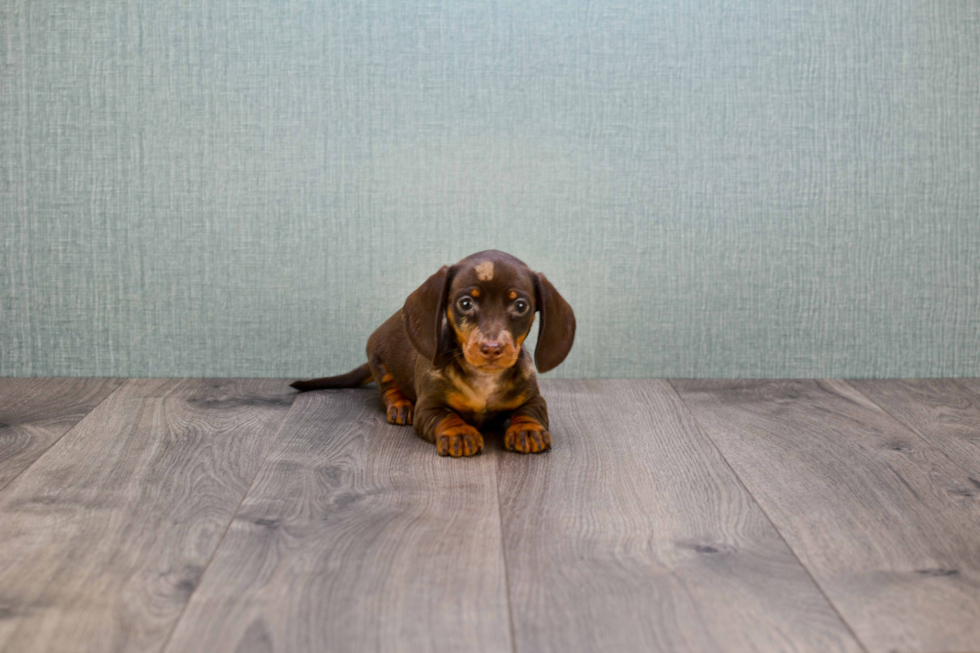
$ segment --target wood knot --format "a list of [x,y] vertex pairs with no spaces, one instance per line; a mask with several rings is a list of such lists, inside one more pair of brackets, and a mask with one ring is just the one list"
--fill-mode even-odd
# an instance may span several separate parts
[[682,541],[677,544],[682,548],[689,549],[701,555],[711,556],[716,555],[729,555],[737,553],[737,548],[730,544],[719,542],[697,541]]
[[279,525],[279,521],[275,519],[260,518],[253,520],[254,524],[264,528],[271,529],[276,529]]
[[959,571],[955,569],[943,568],[927,568],[916,570],[916,573],[924,576],[943,577],[958,575]]
[[909,443],[899,440],[892,440],[884,443],[884,448],[891,451],[906,453],[910,453],[914,450]]

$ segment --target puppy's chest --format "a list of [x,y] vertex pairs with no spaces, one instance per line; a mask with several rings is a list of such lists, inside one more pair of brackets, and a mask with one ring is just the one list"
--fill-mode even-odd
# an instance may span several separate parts
[[484,414],[516,409],[527,399],[519,393],[514,391],[509,383],[491,375],[463,378],[454,375],[449,378],[450,384],[446,399],[449,406],[459,412],[480,416]]

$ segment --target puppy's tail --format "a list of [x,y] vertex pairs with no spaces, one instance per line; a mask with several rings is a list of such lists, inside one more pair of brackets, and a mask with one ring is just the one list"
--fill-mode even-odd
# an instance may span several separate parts
[[372,373],[367,363],[366,363],[345,374],[309,380],[301,380],[293,382],[290,386],[301,392],[323,389],[356,388],[364,385],[372,380]]

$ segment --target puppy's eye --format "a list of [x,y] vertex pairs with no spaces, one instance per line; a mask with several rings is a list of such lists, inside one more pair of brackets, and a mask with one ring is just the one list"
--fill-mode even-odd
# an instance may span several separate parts
[[528,308],[528,303],[523,300],[518,300],[514,305],[515,312],[518,314],[522,314],[526,312]]
[[458,308],[463,312],[468,312],[472,310],[474,306],[473,300],[468,297],[462,297],[457,303]]

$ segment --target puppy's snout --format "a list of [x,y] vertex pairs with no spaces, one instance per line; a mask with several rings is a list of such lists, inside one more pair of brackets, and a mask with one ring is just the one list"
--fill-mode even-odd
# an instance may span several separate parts
[[488,358],[498,358],[504,353],[504,344],[498,341],[485,341],[480,344],[479,348],[481,353]]

